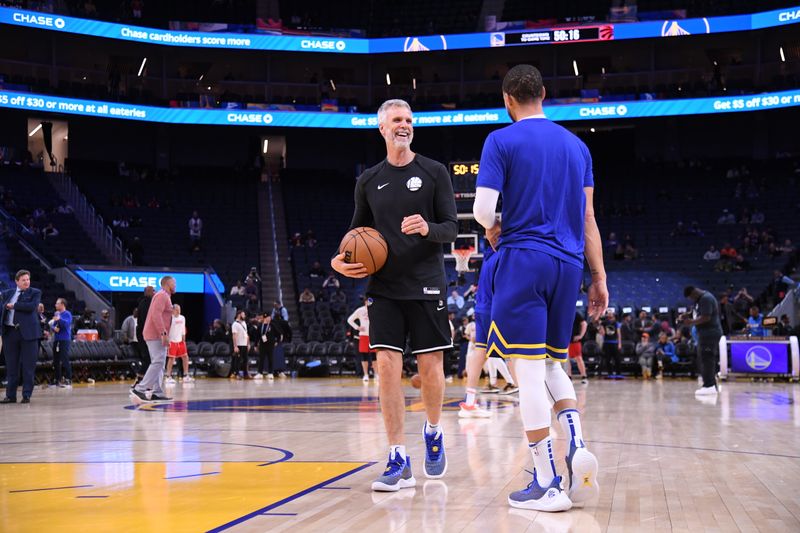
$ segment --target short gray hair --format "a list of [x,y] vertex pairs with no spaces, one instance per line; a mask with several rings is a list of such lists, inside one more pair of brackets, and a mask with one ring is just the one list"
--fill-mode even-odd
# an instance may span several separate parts
[[379,123],[382,123],[385,117],[385,115],[388,109],[394,107],[402,107],[406,108],[410,112],[412,111],[410,106],[405,100],[399,99],[390,99],[381,104],[377,112],[378,120]]

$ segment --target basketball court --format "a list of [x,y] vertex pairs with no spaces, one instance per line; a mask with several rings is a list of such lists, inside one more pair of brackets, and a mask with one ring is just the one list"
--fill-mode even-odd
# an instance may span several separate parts
[[[394,493],[372,493],[370,483],[383,470],[387,445],[374,382],[333,378],[232,382],[209,378],[171,388],[176,403],[133,407],[127,400],[128,382],[36,391],[32,404],[3,406],[2,414],[7,430],[0,437],[0,530],[4,532],[79,531],[446,531],[551,532],[650,531],[800,531],[800,392],[791,384],[741,382],[724,384],[718,399],[700,401],[694,397],[694,380],[656,382],[595,380],[577,389],[587,443],[600,461],[600,498],[579,509],[553,514],[511,509],[505,497],[529,482],[530,454],[523,436],[515,396],[485,395],[492,419],[458,419],[457,412],[464,386],[457,380],[447,386],[443,419],[449,468],[443,480],[426,480],[421,468],[423,411],[418,390],[406,386],[406,435],[417,486]],[[562,471],[565,442],[558,423],[551,426]]]

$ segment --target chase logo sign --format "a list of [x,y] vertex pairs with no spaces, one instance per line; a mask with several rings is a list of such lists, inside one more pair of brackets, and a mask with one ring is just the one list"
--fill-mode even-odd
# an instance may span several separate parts
[[161,280],[154,276],[128,276],[121,275],[117,276],[109,276],[109,286],[114,289],[125,288],[132,288],[143,289],[148,286],[157,287],[160,281]]
[[346,43],[341,40],[319,39],[302,39],[300,43],[301,48],[305,50],[335,51],[344,51],[346,47]]
[[[88,270],[80,269],[74,272],[96,291],[105,292],[132,292],[141,293],[145,287],[152,286],[158,289],[164,276],[169,275],[175,278],[178,293],[194,293],[201,294],[205,292],[205,274],[201,272],[164,272],[118,271]],[[218,283],[218,289],[222,284]],[[211,280],[216,284],[216,280]],[[209,288],[209,292],[213,290]]]
[[780,12],[777,19],[781,22],[793,22],[800,21],[800,8],[799,10]]
[[583,107],[579,108],[579,115],[582,117],[596,117],[619,116],[625,116],[629,110],[626,105],[621,104],[619,105],[591,106]]
[[59,29],[63,29],[65,26],[65,22],[63,18],[44,15],[34,14],[19,12],[15,12],[12,16],[12,20],[17,23],[40,27],[46,27]]

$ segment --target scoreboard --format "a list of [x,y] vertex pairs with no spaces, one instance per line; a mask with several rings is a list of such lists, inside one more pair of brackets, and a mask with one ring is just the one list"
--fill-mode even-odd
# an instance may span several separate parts
[[456,200],[463,200],[474,199],[476,182],[479,171],[479,161],[457,161],[449,163],[449,170],[452,180]]
[[504,43],[506,46],[517,45],[523,45],[553,43],[564,43],[609,40],[613,40],[613,26],[609,25],[590,27],[585,26],[577,27],[569,27],[550,29],[532,30],[516,33],[505,33]]

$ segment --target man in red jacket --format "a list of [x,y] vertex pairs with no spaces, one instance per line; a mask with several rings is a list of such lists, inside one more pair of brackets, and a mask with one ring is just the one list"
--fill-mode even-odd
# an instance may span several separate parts
[[[162,388],[164,369],[169,341],[168,333],[171,325],[173,306],[171,299],[176,290],[176,280],[171,276],[164,276],[161,280],[161,289],[153,297],[145,321],[143,332],[143,338],[149,351],[151,362],[143,378],[131,391],[131,397],[136,402],[172,401],[172,398],[167,398]],[[149,388],[152,392],[148,397],[147,393]]]

